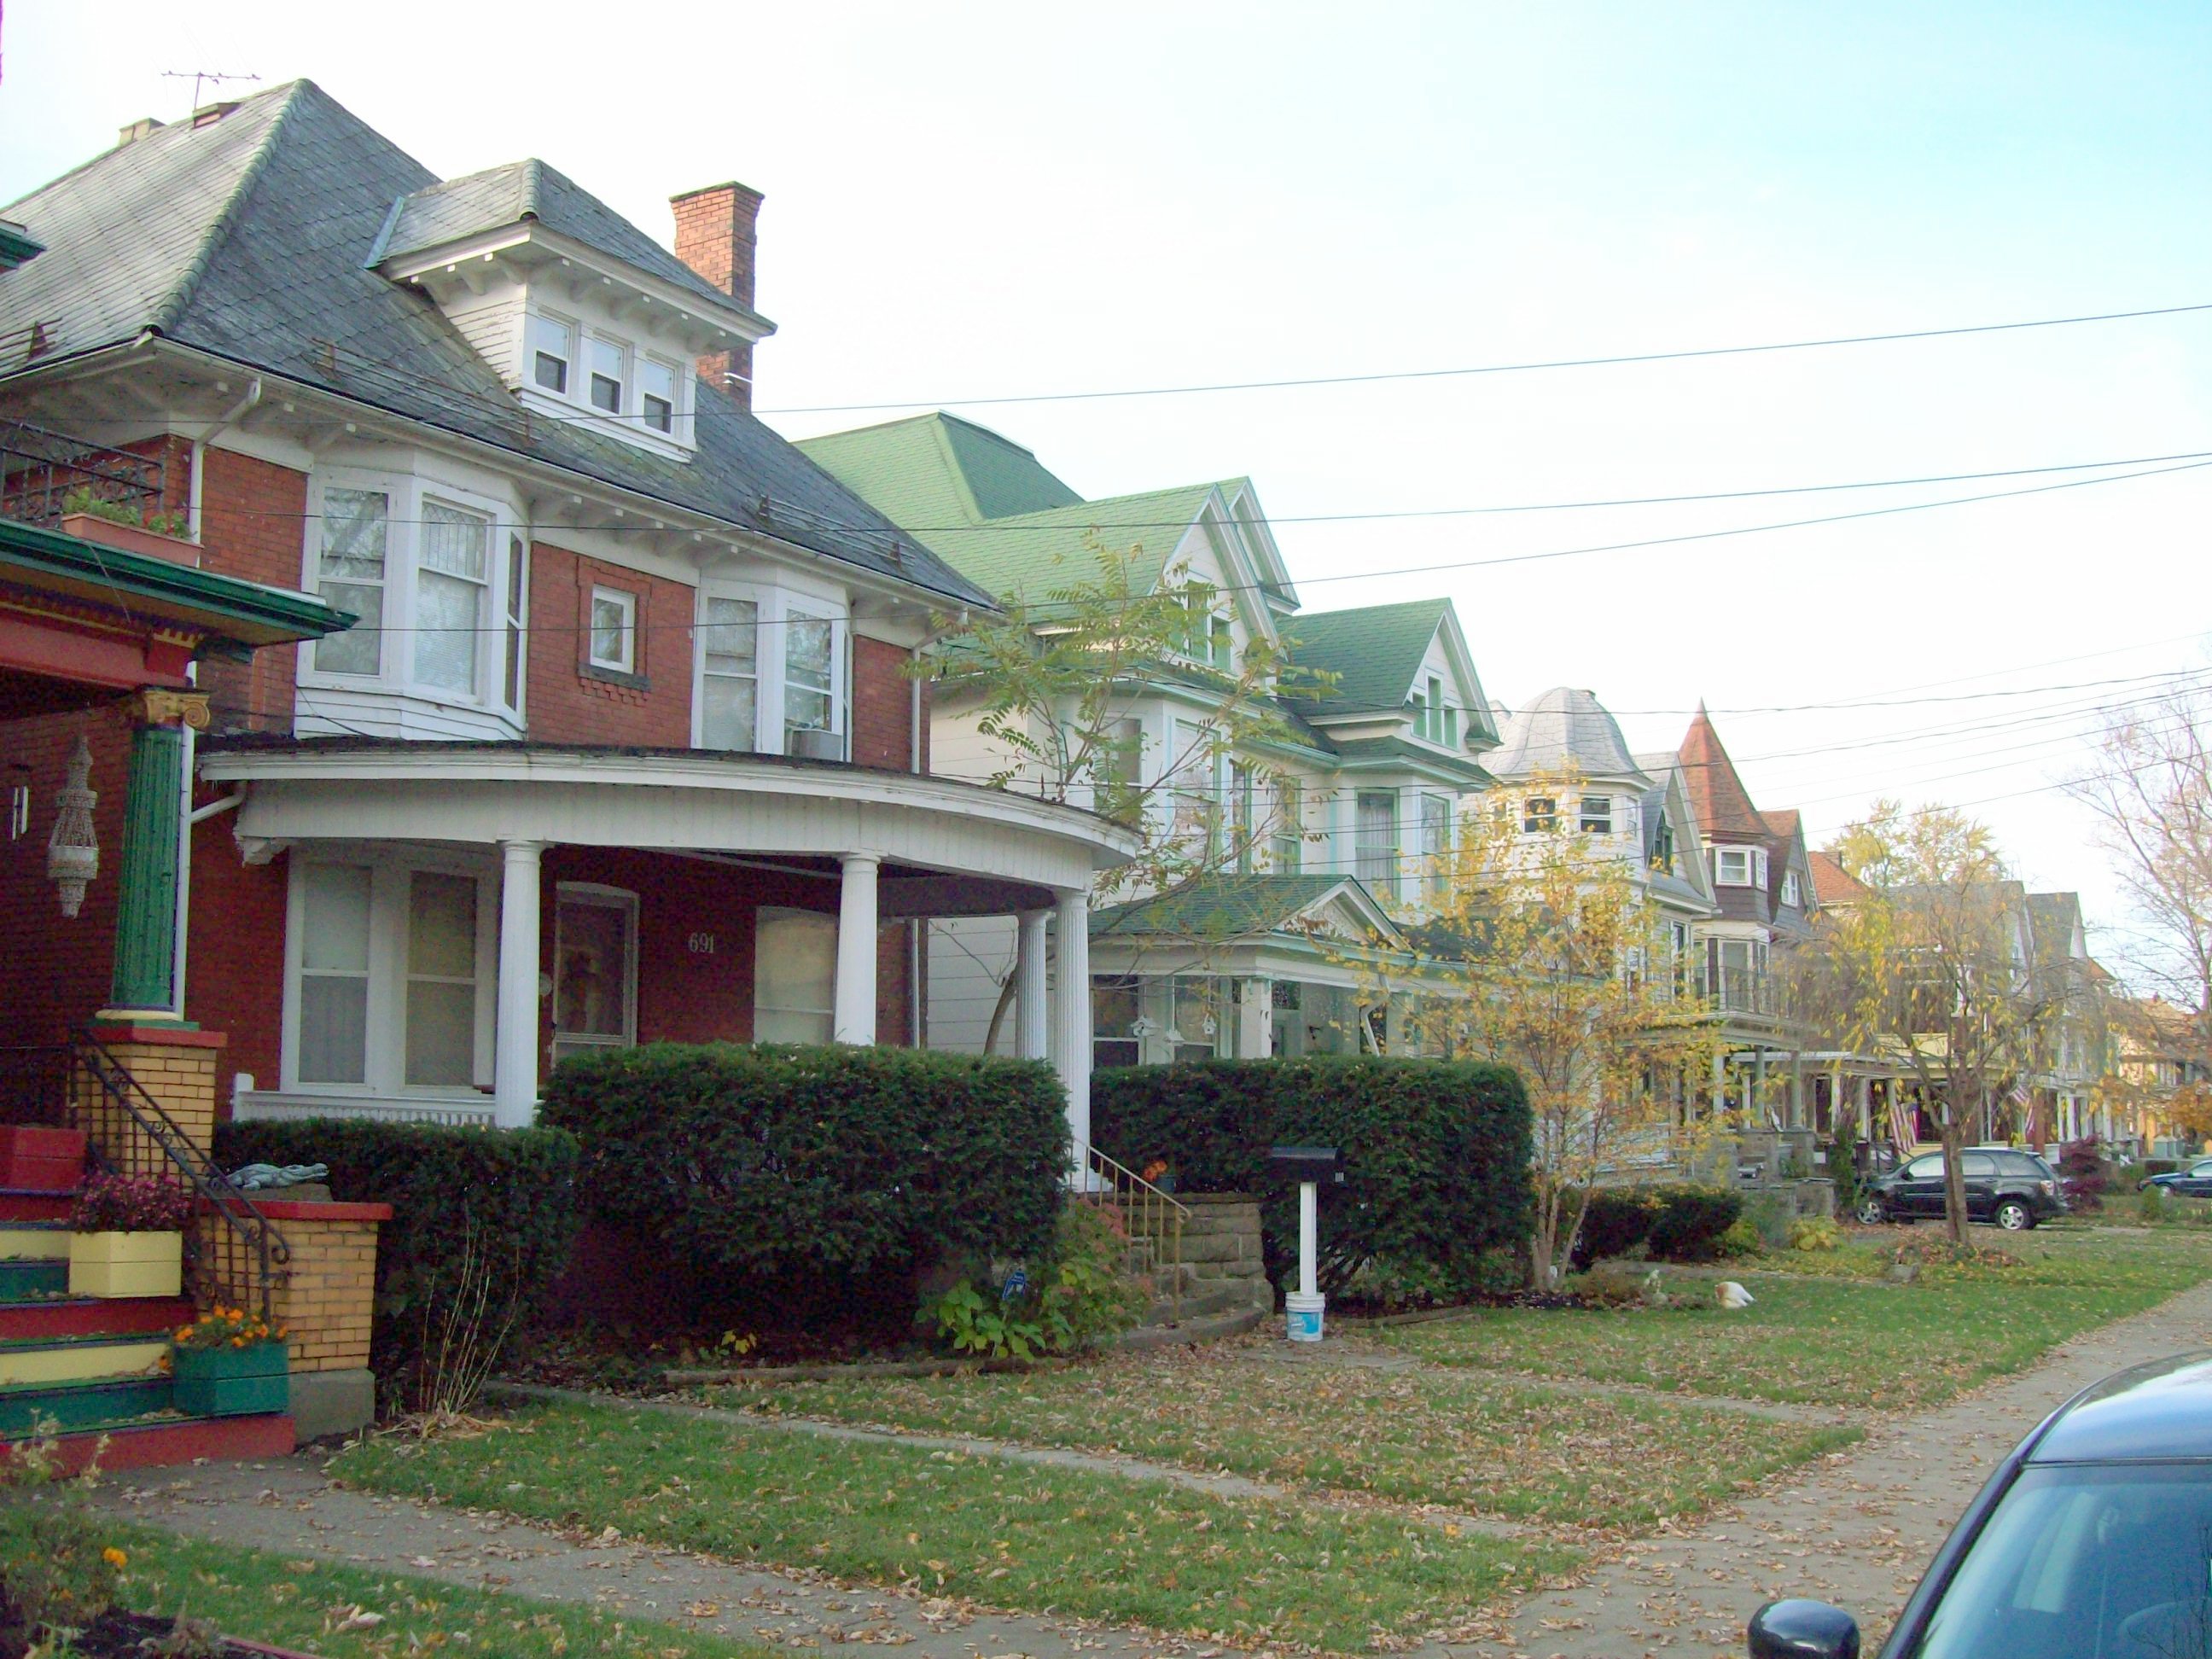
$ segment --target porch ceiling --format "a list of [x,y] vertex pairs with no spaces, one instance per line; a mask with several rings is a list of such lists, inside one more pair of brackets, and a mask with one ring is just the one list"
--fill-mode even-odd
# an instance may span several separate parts
[[507,842],[793,857],[872,853],[890,865],[951,875],[999,878],[1016,898],[1033,888],[1087,891],[1095,872],[1126,862],[1135,848],[1131,832],[1095,814],[940,778],[830,763],[690,750],[639,750],[521,744],[217,740],[202,745],[199,772],[206,781],[247,785],[235,831],[245,842],[385,840],[483,844]]

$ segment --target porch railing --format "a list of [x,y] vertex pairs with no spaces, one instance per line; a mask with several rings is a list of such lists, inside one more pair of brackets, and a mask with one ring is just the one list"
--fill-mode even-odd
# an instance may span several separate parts
[[1085,1176],[1073,1194],[1076,1200],[1115,1210],[1133,1246],[1140,1239],[1148,1243],[1154,1273],[1164,1275],[1170,1320],[1180,1323],[1182,1285],[1182,1244],[1184,1226],[1191,1213],[1189,1207],[1139,1174],[1091,1146],[1079,1146],[1077,1150]]
[[0,422],[0,516],[50,526],[58,525],[67,501],[74,496],[135,509],[148,515],[162,507],[167,471],[161,459],[117,449],[21,422]]
[[273,1319],[274,1289],[291,1255],[283,1234],[182,1130],[123,1064],[88,1030],[79,1030],[70,1048],[66,1096],[76,1127],[85,1130],[104,1169],[125,1175],[162,1175],[183,1178],[200,1200],[200,1220],[186,1235],[190,1291],[197,1305],[252,1306],[265,1319]]

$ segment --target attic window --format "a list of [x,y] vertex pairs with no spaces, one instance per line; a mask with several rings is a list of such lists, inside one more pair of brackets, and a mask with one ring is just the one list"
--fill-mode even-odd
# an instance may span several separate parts
[[646,427],[665,434],[672,432],[675,414],[676,374],[671,365],[649,358],[641,361],[639,367],[641,421]]
[[1613,799],[1608,795],[1583,796],[1579,802],[1578,829],[1583,834],[1610,836],[1613,831]]
[[553,318],[535,314],[529,317],[527,331],[532,380],[536,386],[559,395],[567,395],[574,356],[574,332],[570,325]]
[[588,392],[591,405],[605,412],[618,415],[623,411],[627,357],[620,344],[595,337],[590,343],[590,373]]

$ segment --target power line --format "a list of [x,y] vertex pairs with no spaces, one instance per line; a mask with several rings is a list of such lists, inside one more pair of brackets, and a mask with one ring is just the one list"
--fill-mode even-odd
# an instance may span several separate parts
[[1375,372],[1336,375],[977,397],[908,398],[816,405],[781,406],[756,411],[761,414],[848,413],[881,410],[997,406],[1043,403],[1086,401],[1424,380],[1570,369],[1626,366],[1963,337],[2198,313],[2212,309],[2212,301],[2191,304],[2008,322],[1735,345],[1583,357],[1504,362],[1454,368]]

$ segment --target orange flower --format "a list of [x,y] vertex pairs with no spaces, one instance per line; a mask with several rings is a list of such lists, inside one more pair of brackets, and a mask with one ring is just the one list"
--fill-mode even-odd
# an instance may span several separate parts
[[128,1557],[125,1552],[115,1547],[108,1547],[102,1551],[102,1558],[107,1564],[119,1571],[128,1565]]

